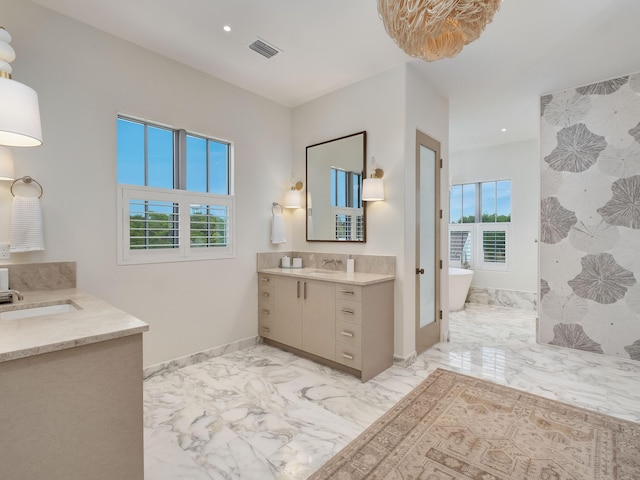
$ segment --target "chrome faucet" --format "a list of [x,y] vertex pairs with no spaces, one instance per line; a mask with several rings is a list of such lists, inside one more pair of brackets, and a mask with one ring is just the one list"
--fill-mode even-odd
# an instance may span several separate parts
[[335,265],[342,264],[342,260],[340,259],[330,259],[324,258],[323,257],[322,262],[323,267],[327,265],[328,264],[333,264]]
[[15,290],[2,290],[4,291],[0,291],[0,303],[5,303],[10,302],[11,304],[14,300],[14,298],[18,300],[19,301],[23,300],[23,296],[19,291]]

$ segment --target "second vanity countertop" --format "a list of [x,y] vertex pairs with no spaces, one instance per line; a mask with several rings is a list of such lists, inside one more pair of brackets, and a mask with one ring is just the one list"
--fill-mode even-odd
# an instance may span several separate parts
[[8,361],[126,336],[144,332],[149,329],[148,325],[137,318],[83,291],[73,288],[72,289],[29,291],[22,292],[24,299],[13,303],[0,304],[0,313],[15,310],[68,303],[78,309],[72,312],[52,314],[20,319],[0,319],[0,362]]
[[396,279],[394,275],[386,274],[365,273],[361,272],[347,273],[343,271],[326,270],[317,268],[310,268],[306,267],[300,268],[283,268],[277,267],[275,268],[268,268],[258,269],[258,273],[271,274],[301,278],[312,280],[327,281],[331,282],[358,285],[367,285],[386,282]]

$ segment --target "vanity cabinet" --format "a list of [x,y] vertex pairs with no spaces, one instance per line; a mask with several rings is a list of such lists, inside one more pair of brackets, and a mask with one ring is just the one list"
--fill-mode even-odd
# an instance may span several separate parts
[[260,284],[259,295],[259,329],[261,336],[294,348],[300,349],[333,361],[335,357],[335,296],[333,284],[322,282],[266,275],[261,275],[259,279]]
[[259,278],[259,333],[267,343],[346,371],[366,381],[393,365],[393,281],[362,285],[338,282],[308,279],[291,275],[275,275],[260,273]]

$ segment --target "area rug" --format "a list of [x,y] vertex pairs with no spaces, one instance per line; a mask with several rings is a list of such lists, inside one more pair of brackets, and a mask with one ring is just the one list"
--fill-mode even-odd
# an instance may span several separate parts
[[640,425],[456,373],[438,369],[377,421],[315,473],[309,480],[393,479],[462,480],[640,480]]

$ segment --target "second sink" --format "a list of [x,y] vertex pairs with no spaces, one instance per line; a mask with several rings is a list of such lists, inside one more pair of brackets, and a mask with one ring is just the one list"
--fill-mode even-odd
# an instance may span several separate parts
[[43,306],[30,307],[14,310],[0,312],[0,320],[14,320],[61,313],[67,313],[77,311],[77,309],[72,303],[62,303],[58,304]]

